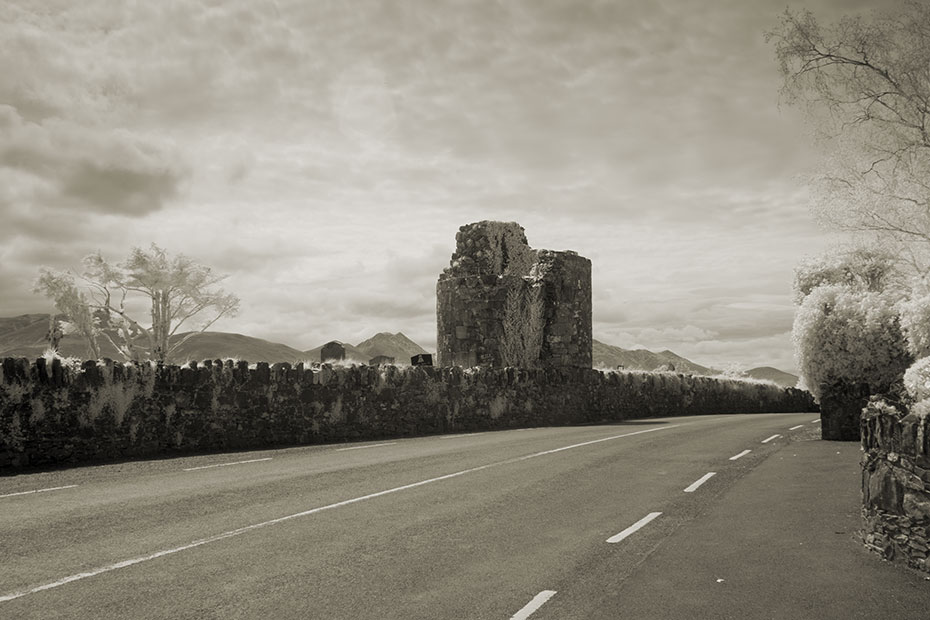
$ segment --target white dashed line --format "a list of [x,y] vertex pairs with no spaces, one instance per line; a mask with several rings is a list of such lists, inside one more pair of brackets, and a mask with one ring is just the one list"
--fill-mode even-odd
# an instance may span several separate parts
[[383,443],[367,445],[351,447],[337,449],[336,451],[343,451],[363,449],[378,447],[392,445],[396,444],[396,442],[390,442],[386,443]]
[[708,480],[716,474],[716,472],[709,472],[684,489],[684,493],[691,493],[695,491]]
[[0,596],[0,603],[13,600],[35,593],[58,587],[69,583],[134,565],[240,535],[244,533],[310,515],[437,482],[451,479],[495,467],[517,463],[550,454],[622,438],[677,428],[688,423],[684,423],[646,429],[592,440],[491,463],[455,472],[384,490],[269,520],[249,525],[201,539],[185,545],[156,552],[145,556],[140,556],[65,577],[56,581],[27,589]]
[[795,430],[796,430],[803,427],[805,425],[803,424],[799,424],[788,429],[792,431]]
[[821,421],[819,418],[818,419],[812,420],[811,423],[813,424],[820,423]]
[[531,601],[512,616],[510,620],[525,620],[556,594],[556,591],[548,590],[544,590],[535,596]]
[[267,461],[273,460],[271,456],[266,458],[256,459],[227,463],[223,463],[182,469],[184,471],[192,471],[220,467],[243,464]]
[[629,527],[615,535],[607,539],[606,542],[611,543],[618,543],[631,535],[661,515],[661,512],[652,512]]
[[767,438],[760,443],[764,444],[769,442],[777,438],[781,437],[781,435],[780,434],[776,434]]
[[72,488],[73,488],[79,485],[66,485],[68,486],[63,486],[48,488],[5,494],[0,496],[2,498],[25,495],[41,493]]
[[734,461],[750,453],[751,451],[752,450],[747,449],[729,458],[729,460]]

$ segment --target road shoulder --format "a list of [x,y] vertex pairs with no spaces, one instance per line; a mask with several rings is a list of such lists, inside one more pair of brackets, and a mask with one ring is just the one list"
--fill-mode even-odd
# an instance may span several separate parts
[[664,540],[643,564],[599,604],[599,610],[583,617],[635,618],[641,620],[653,618],[806,618],[827,619],[882,618],[887,620],[926,619],[930,605],[930,582],[914,572],[889,564],[864,549],[860,541],[860,450],[857,444],[802,439],[783,446],[717,499],[708,511]]

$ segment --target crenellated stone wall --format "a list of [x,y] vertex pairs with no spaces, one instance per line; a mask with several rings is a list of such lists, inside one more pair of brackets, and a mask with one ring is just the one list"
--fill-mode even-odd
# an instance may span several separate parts
[[60,360],[6,359],[0,364],[0,473],[30,466],[47,466],[171,454],[415,436],[441,433],[619,421],[624,419],[704,414],[803,411],[815,408],[808,392],[762,384],[690,375],[608,372],[579,368],[518,369],[494,368],[298,365],[210,360],[184,367],[88,361],[79,367],[63,366]]
[[864,453],[862,459],[862,496],[866,546],[889,560],[900,561],[920,570],[930,572],[930,472],[930,417],[904,413],[881,401],[872,400],[861,414],[861,437]]
[[440,275],[437,285],[437,362],[439,366],[548,368],[575,367],[590,368],[592,364],[592,314],[591,261],[571,251],[534,250],[528,245],[523,228],[516,223],[482,221],[461,227],[456,236],[456,248],[448,268]]

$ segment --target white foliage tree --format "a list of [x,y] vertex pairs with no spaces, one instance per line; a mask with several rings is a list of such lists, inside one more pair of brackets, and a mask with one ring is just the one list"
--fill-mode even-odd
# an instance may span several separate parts
[[925,273],[930,249],[930,70],[930,4],[914,1],[898,4],[894,11],[875,11],[868,17],[845,17],[830,25],[821,25],[810,11],[785,11],[780,25],[766,36],[773,43],[784,80],[783,92],[788,102],[804,106],[830,157],[825,159],[823,170],[814,183],[823,220],[841,230],[858,231],[882,238],[895,248],[895,256],[910,265],[916,273]]
[[804,298],[796,313],[793,329],[793,336],[801,374],[809,390],[818,400],[823,394],[823,386],[866,383],[871,394],[886,392],[899,381],[912,360],[906,344],[896,308],[897,297],[893,293],[866,291],[841,285],[818,286]]
[[[127,360],[145,357],[161,362],[170,361],[173,353],[190,337],[207,329],[223,316],[232,316],[238,311],[239,299],[215,286],[226,277],[213,274],[210,268],[199,264],[184,255],[170,256],[161,248],[153,243],[148,250],[133,248],[125,261],[113,265],[98,252],[85,257],[83,271],[77,280],[73,274],[42,269],[34,290],[51,298],[59,309],[88,341],[94,354],[99,357],[98,336],[108,340]],[[147,325],[132,316],[128,302],[134,297],[145,299],[150,309],[150,321]],[[197,329],[184,337],[172,340],[182,326],[190,326],[196,317],[204,320]]]

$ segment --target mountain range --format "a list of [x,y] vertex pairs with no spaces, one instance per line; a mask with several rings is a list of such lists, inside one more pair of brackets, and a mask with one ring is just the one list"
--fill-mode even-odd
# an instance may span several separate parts
[[[254,362],[282,362],[319,361],[322,345],[303,351],[283,344],[234,333],[208,331],[194,335],[179,347],[175,357],[186,360],[223,359],[232,358]],[[656,353],[645,349],[628,350],[594,340],[592,346],[594,367],[650,371],[672,365],[676,371],[694,374],[710,375],[721,374],[718,370],[695,363],[668,350]],[[48,314],[28,314],[15,317],[0,318],[0,357],[40,357],[47,348],[46,336],[49,319]],[[347,359],[365,363],[375,356],[384,355],[395,358],[397,363],[407,363],[413,355],[428,352],[402,333],[381,332],[355,345],[344,343]],[[785,387],[795,387],[798,376],[769,367],[760,367],[746,371],[750,377],[772,381]],[[83,340],[76,336],[67,336],[61,341],[60,350],[62,355],[84,359],[90,357],[89,348]],[[119,352],[103,338],[99,342],[102,356],[120,360]]]
[[[346,351],[346,359],[367,363],[371,359],[377,356],[384,356],[393,357],[397,363],[409,363],[412,356],[428,352],[402,333],[391,334],[386,332],[380,332],[370,338],[355,345],[342,343]],[[322,345],[304,352],[306,359],[320,361],[320,353]]]
[[592,351],[593,363],[595,367],[615,368],[621,366],[626,369],[637,370],[654,370],[660,367],[672,365],[676,371],[693,374],[710,375],[719,374],[719,371],[697,364],[670,351],[666,350],[658,353],[643,349],[629,350],[592,340]]

